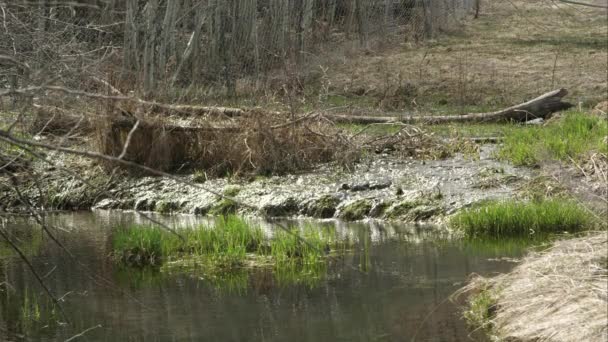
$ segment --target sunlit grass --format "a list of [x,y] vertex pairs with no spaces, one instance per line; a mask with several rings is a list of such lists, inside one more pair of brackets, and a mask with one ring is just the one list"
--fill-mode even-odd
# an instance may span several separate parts
[[608,122],[601,118],[578,112],[569,112],[562,118],[546,126],[535,126],[509,130],[504,138],[504,145],[498,153],[499,157],[510,161],[516,165],[525,165],[529,166],[536,165],[545,160],[558,160],[567,161],[579,159],[587,152],[596,151],[604,153],[608,152],[608,145],[603,141],[608,134]]
[[453,227],[463,232],[467,238],[495,238],[524,237],[538,237],[552,233],[577,232],[588,228],[592,222],[590,214],[583,208],[574,202],[566,200],[543,200],[530,202],[506,201],[487,202],[476,207],[464,210],[453,217],[450,222]]
[[158,227],[135,225],[115,230],[113,238],[113,253],[116,260],[125,265],[138,267],[163,265],[170,261],[167,270],[185,270],[199,268],[211,279],[223,279],[222,273],[240,272],[243,268],[267,267],[273,268],[278,280],[292,283],[308,282],[321,278],[325,274],[327,259],[330,253],[344,250],[343,242],[339,244],[333,231],[309,225],[303,229],[290,228],[289,231],[277,230],[272,238],[267,238],[261,228],[235,216],[227,216],[217,220],[213,226],[201,226],[178,230],[183,240],[171,233]]

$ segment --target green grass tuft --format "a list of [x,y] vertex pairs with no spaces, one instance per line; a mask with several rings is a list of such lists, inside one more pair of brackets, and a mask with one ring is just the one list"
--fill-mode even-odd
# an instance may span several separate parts
[[603,140],[608,134],[608,122],[601,118],[583,113],[569,112],[562,118],[546,126],[535,126],[509,130],[504,137],[504,145],[497,155],[503,159],[509,160],[516,165],[534,166],[545,160],[559,160],[568,161],[572,159],[576,160],[590,151],[608,152],[608,147]]
[[204,226],[180,229],[180,233],[184,238],[184,242],[176,236],[158,227],[142,226],[134,225],[127,228],[120,228],[114,232],[113,241],[114,256],[121,264],[138,267],[163,265],[169,272],[180,268],[185,270],[199,268],[208,279],[223,279],[226,273],[240,272],[249,267],[273,267],[275,275],[280,283],[304,283],[312,285],[325,274],[327,257],[331,251],[344,247],[338,243],[334,232],[308,225],[304,230],[294,229],[287,231],[279,230],[271,239],[267,238],[260,227],[252,225],[240,218],[233,216],[228,216],[216,219],[214,227]]
[[149,265],[156,266],[161,264],[164,257],[174,253],[180,249],[181,242],[179,238],[158,227],[134,225],[126,228],[120,228],[113,234],[113,247],[114,255],[122,262],[128,265],[141,267]]
[[472,296],[468,300],[467,309],[464,313],[464,317],[468,325],[477,329],[490,330],[492,326],[492,321],[496,307],[496,300],[495,296],[490,289],[484,289]]
[[574,202],[565,200],[542,200],[529,202],[507,201],[486,202],[478,206],[463,211],[454,216],[450,221],[451,226],[460,230],[469,238],[541,237],[550,233],[577,232],[587,228],[592,222],[590,215],[586,210]]

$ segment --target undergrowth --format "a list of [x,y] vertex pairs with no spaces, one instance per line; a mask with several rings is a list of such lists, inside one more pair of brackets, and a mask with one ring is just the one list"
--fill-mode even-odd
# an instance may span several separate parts
[[574,202],[566,200],[549,199],[537,201],[523,202],[510,200],[506,201],[491,201],[463,211],[455,215],[450,221],[451,226],[462,231],[467,238],[494,238],[523,237],[540,237],[552,233],[577,232],[587,228],[592,224],[590,214],[583,208]]

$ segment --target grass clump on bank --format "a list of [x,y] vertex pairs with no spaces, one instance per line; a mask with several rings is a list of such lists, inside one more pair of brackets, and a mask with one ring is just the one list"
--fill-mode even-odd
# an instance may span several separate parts
[[557,160],[568,161],[579,158],[586,153],[592,151],[608,153],[608,146],[604,140],[608,133],[608,122],[600,117],[578,112],[569,112],[563,117],[545,126],[537,126],[508,130],[504,138],[504,145],[498,153],[499,157],[509,160],[516,165],[534,166],[545,160]]
[[496,309],[496,302],[497,300],[495,291],[494,291],[487,287],[479,289],[479,292],[469,297],[466,304],[467,309],[463,313],[464,318],[469,325],[473,327],[482,329],[489,332],[492,327],[492,319]]
[[588,228],[591,223],[590,214],[578,204],[567,200],[550,200],[545,200],[525,202],[513,201],[491,201],[463,211],[455,215],[450,221],[451,226],[462,231],[467,238],[498,238],[521,237],[536,237],[551,233],[576,232]]

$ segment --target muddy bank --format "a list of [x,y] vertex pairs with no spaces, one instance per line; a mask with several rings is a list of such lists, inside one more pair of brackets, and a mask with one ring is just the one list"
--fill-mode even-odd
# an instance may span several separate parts
[[[206,180],[203,174],[183,175],[186,180],[197,183],[206,188],[233,197],[239,202],[259,208],[257,212],[211,194],[196,187],[182,184],[174,180],[152,177],[110,177],[94,166],[80,165],[79,175],[97,187],[92,189],[76,177],[49,168],[43,171],[51,176],[27,188],[27,196],[38,201],[37,206],[61,209],[111,209],[149,211],[164,213],[184,213],[200,215],[229,213],[262,214],[271,217],[297,216],[321,218],[340,218],[353,221],[367,218],[396,219],[412,222],[419,221],[440,221],[442,217],[479,200],[507,198],[512,196],[519,185],[531,177],[532,171],[525,168],[516,168],[492,159],[494,146],[488,145],[481,148],[479,159],[461,155],[446,160],[426,161],[399,158],[391,155],[378,155],[356,166],[354,170],[347,171],[327,164],[305,174],[256,178],[252,181],[221,179]],[[0,195],[5,210],[21,206],[12,192],[5,189]]]

